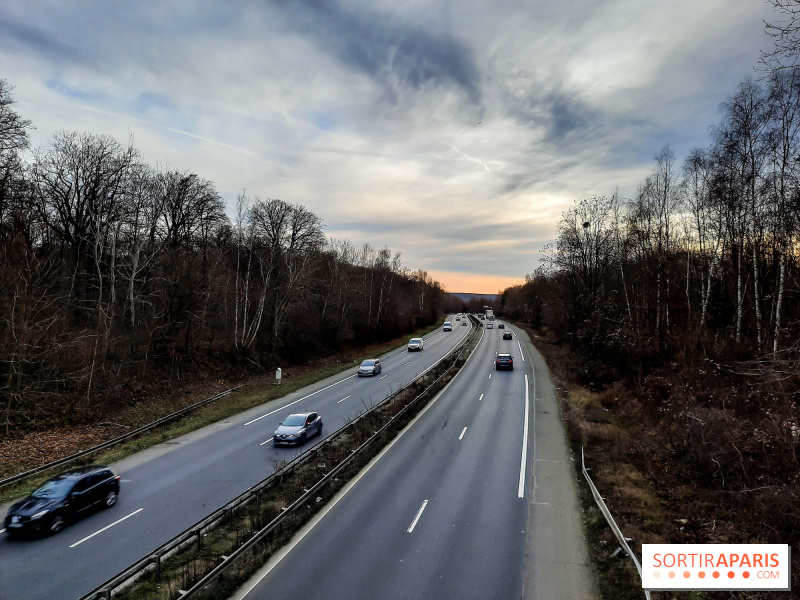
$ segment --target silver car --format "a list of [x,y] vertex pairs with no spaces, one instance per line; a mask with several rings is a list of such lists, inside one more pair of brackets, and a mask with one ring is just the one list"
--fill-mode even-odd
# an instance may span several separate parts
[[358,370],[358,376],[370,376],[379,374],[381,371],[381,363],[380,359],[365,359],[361,364]]
[[321,434],[323,423],[321,418],[316,412],[308,412],[304,413],[297,413],[289,415],[279,426],[274,435],[274,446],[304,444],[307,439],[316,435]]
[[407,348],[409,352],[416,351],[422,351],[423,349],[424,343],[422,338],[412,338],[408,343]]

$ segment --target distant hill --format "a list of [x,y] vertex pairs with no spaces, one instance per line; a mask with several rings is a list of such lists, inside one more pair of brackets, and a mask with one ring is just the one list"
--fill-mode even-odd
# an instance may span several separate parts
[[454,296],[466,303],[470,302],[470,300],[477,298],[482,298],[491,301],[497,300],[498,294],[488,294],[466,293],[450,293]]

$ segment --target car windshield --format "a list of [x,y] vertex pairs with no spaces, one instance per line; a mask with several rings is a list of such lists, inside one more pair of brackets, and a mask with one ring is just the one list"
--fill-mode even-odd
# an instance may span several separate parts
[[55,479],[48,481],[31,494],[32,497],[47,499],[54,499],[63,498],[67,496],[76,482],[73,480]]
[[305,415],[290,415],[283,423],[284,426],[300,426],[304,425],[305,421]]
[[419,338],[414,338],[410,340],[410,343],[420,343],[422,340]]
[[375,362],[374,360],[364,360],[361,365],[362,366],[374,366]]

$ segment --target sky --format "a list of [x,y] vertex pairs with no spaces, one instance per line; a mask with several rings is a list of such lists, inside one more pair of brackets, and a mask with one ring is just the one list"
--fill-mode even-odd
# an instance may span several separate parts
[[190,171],[214,182],[232,214],[237,194],[301,204],[324,220],[326,236],[401,252],[404,267],[426,270],[450,292],[493,293],[520,282],[537,268],[542,248],[555,239],[560,216],[576,200],[620,191],[623,197],[633,197],[663,145],[670,144],[680,162],[692,147],[709,145],[709,128],[719,121],[719,106],[753,70],[768,42],[762,23],[773,15],[762,0],[403,0],[150,1],[110,0],[0,0],[0,77],[11,83],[17,111],[36,127],[30,133],[32,148],[47,146],[54,133],[63,130],[109,134],[125,144],[130,138],[149,164]]

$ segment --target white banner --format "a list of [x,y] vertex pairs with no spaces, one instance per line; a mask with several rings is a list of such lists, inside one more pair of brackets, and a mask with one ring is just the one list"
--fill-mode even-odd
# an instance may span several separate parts
[[649,591],[703,591],[707,590],[738,591],[761,590],[790,591],[790,546],[780,544],[642,544],[642,588]]

